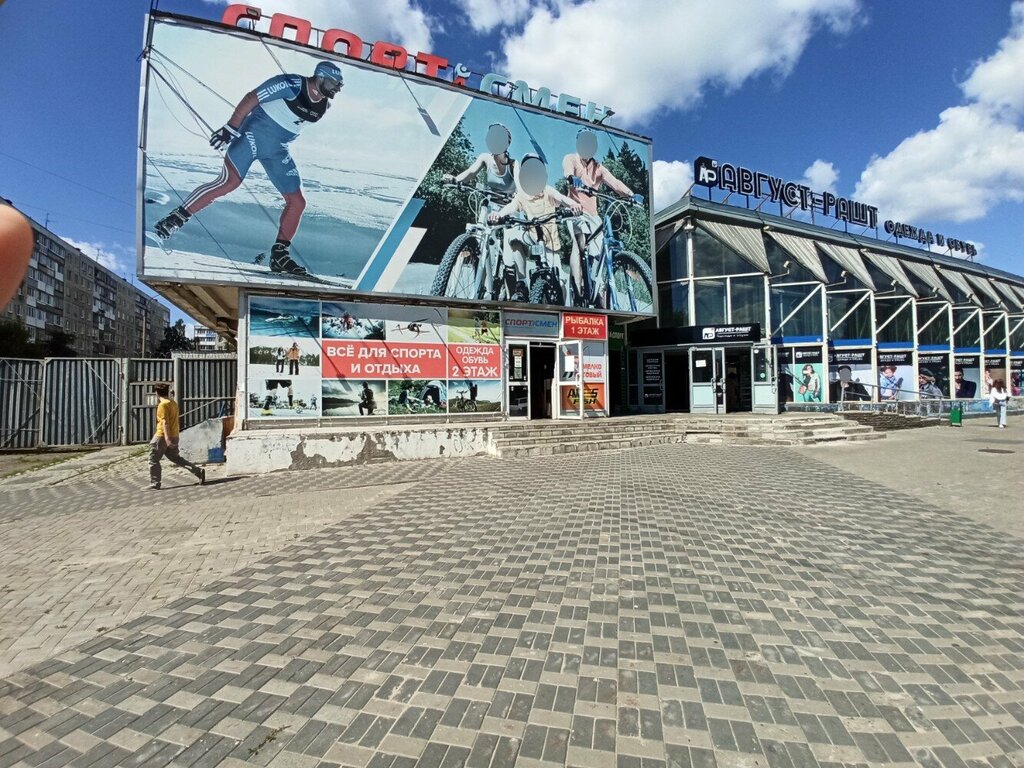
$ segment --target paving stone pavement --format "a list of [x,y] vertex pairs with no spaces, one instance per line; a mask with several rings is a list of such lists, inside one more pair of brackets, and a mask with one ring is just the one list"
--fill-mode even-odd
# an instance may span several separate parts
[[[241,496],[300,515],[310,502],[344,510],[356,487],[409,482],[373,505],[355,510],[187,593],[0,682],[0,765],[153,766],[468,766],[615,766],[625,768],[841,768],[886,765],[932,768],[1013,768],[1024,765],[1024,559],[1020,540],[789,449],[671,445],[519,460],[480,458],[274,475],[145,495],[133,478],[116,476],[66,487],[0,493],[0,535],[11,524],[46,526],[98,510],[198,504],[215,509]],[[92,518],[93,536],[105,536],[103,515]]]

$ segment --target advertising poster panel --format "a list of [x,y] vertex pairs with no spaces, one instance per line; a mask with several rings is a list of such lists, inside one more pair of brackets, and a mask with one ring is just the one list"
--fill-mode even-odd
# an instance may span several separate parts
[[645,352],[641,354],[642,398],[642,404],[646,406],[662,406],[663,358],[662,353],[658,352],[649,353]]
[[981,390],[981,378],[980,357],[976,355],[957,355],[954,359],[954,398],[959,399],[972,399],[982,397]]
[[939,354],[919,354],[918,361],[917,388],[921,399],[945,399],[951,397],[950,360],[949,353]]
[[879,400],[883,402],[890,401],[904,401],[917,399],[915,369],[913,363],[913,352],[878,352],[878,374]]
[[480,92],[236,29],[228,30],[174,17],[154,17],[144,72],[145,97],[142,124],[140,275],[149,279],[326,290],[599,308],[652,315],[650,142],[616,129],[539,110]]
[[1010,379],[1009,372],[1007,365],[1007,358],[1003,357],[986,357],[985,360],[981,396],[988,398],[995,381],[1002,380],[1005,386],[1009,386]]
[[1022,389],[1022,374],[1024,374],[1024,358],[1015,357],[1011,359],[1010,367],[1011,365],[1010,379],[1007,386],[1011,396],[1018,397],[1024,393]]
[[807,403],[820,403],[825,401],[826,394],[823,386],[825,379],[821,347],[805,348],[796,347],[779,349],[780,387],[780,396],[784,398],[784,402]]
[[269,298],[250,306],[247,356],[248,398],[249,417],[316,417],[320,415],[320,380],[321,348],[319,335],[320,319],[320,303],[315,301]]
[[607,343],[603,341],[589,341],[583,343],[583,392],[585,412],[596,414],[606,412],[607,402],[606,394],[607,382],[607,372],[606,368],[607,354]]
[[872,352],[871,349],[830,351],[828,356],[829,368],[829,402],[869,401],[873,399],[873,377]]
[[443,308],[336,301],[321,302],[253,296],[249,303],[248,360],[249,418],[300,417],[399,416],[501,410],[501,342],[499,313],[488,311],[452,311],[452,316]]

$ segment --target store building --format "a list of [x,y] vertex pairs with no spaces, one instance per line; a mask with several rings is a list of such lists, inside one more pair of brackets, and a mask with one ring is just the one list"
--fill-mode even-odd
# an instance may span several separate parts
[[[746,209],[697,197],[698,187],[656,217],[658,318],[629,328],[629,404],[639,410],[721,413],[833,408],[840,404],[960,399],[985,404],[992,380],[1003,378],[1013,394],[1020,394],[1024,347],[1024,278],[961,258],[924,250],[937,239],[967,253],[973,246],[892,222],[879,223],[872,208],[861,222],[827,219],[834,226],[821,226],[765,212],[765,196],[736,194],[751,205]],[[913,246],[883,239],[887,230],[912,239]]]
[[[450,419],[481,413],[512,419],[601,417],[622,401],[621,378],[608,373],[622,368],[623,323],[655,316],[649,139],[603,124],[608,108],[492,73],[482,75],[424,52],[414,54],[388,42],[365,43],[345,30],[320,30],[292,17],[263,17],[257,9],[231,4],[220,23],[154,11],[150,15],[143,69],[139,153],[139,275],[145,282],[216,333],[234,338],[239,352],[239,413],[242,430],[295,424],[342,428],[353,420]],[[225,133],[223,155],[187,124],[197,117],[217,127],[253,88],[264,95],[251,113],[262,127]],[[273,159],[260,159],[262,131],[270,131]],[[242,176],[235,188],[222,182],[227,177]],[[578,186],[565,183],[574,173],[582,174]]]

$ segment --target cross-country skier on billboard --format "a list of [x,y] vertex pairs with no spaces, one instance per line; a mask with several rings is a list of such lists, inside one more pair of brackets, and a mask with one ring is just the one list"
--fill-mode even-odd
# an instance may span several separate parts
[[290,257],[289,248],[300,222],[306,203],[301,190],[301,178],[288,149],[288,144],[295,139],[306,124],[319,121],[326,113],[331,100],[344,85],[342,73],[335,63],[324,61],[317,64],[312,76],[284,74],[271,78],[244,96],[225,125],[211,134],[210,145],[216,149],[226,148],[224,166],[218,178],[195,189],[184,202],[155,224],[155,232],[162,239],[167,239],[185,224],[193,215],[240,186],[254,161],[259,161],[284,201],[277,238],[271,250],[270,270],[274,272],[306,275],[307,271]]

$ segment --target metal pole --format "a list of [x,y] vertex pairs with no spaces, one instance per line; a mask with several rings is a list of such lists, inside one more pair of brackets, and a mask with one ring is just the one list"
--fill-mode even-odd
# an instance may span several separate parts
[[130,406],[130,381],[131,362],[130,358],[121,358],[120,391],[120,424],[121,436],[120,443],[123,447],[129,444]]

